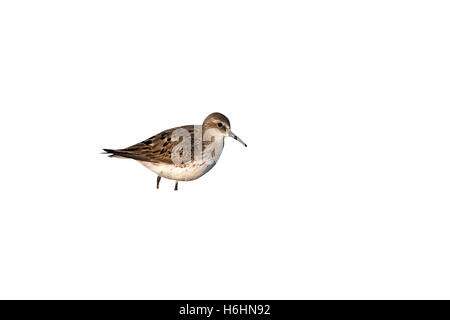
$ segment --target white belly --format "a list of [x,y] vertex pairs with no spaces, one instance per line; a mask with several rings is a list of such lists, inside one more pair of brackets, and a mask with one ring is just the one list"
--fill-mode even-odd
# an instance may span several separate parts
[[150,162],[138,161],[143,165],[160,176],[169,179],[180,181],[189,181],[194,180],[200,177],[209,171],[217,162],[213,162],[208,165],[204,164],[194,164],[187,166],[183,167],[177,166],[173,164],[169,165],[169,164],[165,165],[155,164]]
[[179,181],[189,181],[197,179],[205,174],[215,166],[220,156],[223,149],[223,139],[218,146],[217,152],[215,156],[212,160],[207,162],[203,161],[195,162],[191,162],[183,166],[173,164],[157,164],[150,162],[138,161],[143,165],[150,170],[154,172],[158,175],[167,179]]

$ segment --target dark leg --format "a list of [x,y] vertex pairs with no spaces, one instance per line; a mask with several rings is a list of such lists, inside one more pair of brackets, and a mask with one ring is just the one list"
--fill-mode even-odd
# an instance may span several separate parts
[[177,180],[175,186],[174,190],[177,191],[178,189],[178,182]]
[[161,176],[158,176],[157,179],[157,189],[159,189],[159,185],[161,178]]

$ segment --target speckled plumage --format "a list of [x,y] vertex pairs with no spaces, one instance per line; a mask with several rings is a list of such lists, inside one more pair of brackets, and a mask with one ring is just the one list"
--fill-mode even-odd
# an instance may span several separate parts
[[[244,142],[231,132],[230,127],[230,122],[227,117],[219,113],[212,113],[206,118],[201,126],[188,125],[165,130],[158,134],[127,148],[114,150],[112,149],[103,149],[112,157],[130,158],[136,160],[151,170],[158,174],[157,185],[159,189],[160,176],[170,179],[177,181],[177,183],[174,190],[178,190],[178,181],[187,181],[197,179],[209,171],[217,163],[222,151],[225,137],[230,136],[247,146]],[[190,135],[190,157],[182,163],[174,162],[173,152],[177,152],[175,147],[180,144],[181,139],[173,133],[178,133],[177,129],[183,129]],[[206,132],[211,132],[214,136],[213,138],[204,140],[203,134]],[[208,161],[203,159],[206,152],[211,152],[212,158]],[[183,151],[178,149],[179,155],[183,157]],[[199,149],[202,156],[198,158]]]

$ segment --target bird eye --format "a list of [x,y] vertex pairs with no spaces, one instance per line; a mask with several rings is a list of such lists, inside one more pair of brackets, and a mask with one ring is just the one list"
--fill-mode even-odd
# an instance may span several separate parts
[[222,127],[224,125],[222,123],[218,123],[218,127]]

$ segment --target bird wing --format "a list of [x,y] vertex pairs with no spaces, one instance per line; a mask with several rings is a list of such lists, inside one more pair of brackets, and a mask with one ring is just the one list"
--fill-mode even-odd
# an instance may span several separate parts
[[194,126],[192,125],[169,129],[164,131],[143,141],[124,149],[113,150],[111,149],[103,149],[112,156],[131,158],[140,161],[165,164],[173,164],[172,157],[172,149],[181,142],[177,140],[172,140],[172,135],[175,130],[181,128],[187,130],[191,137],[191,157],[193,157],[193,151],[194,145],[193,141],[194,133]]

